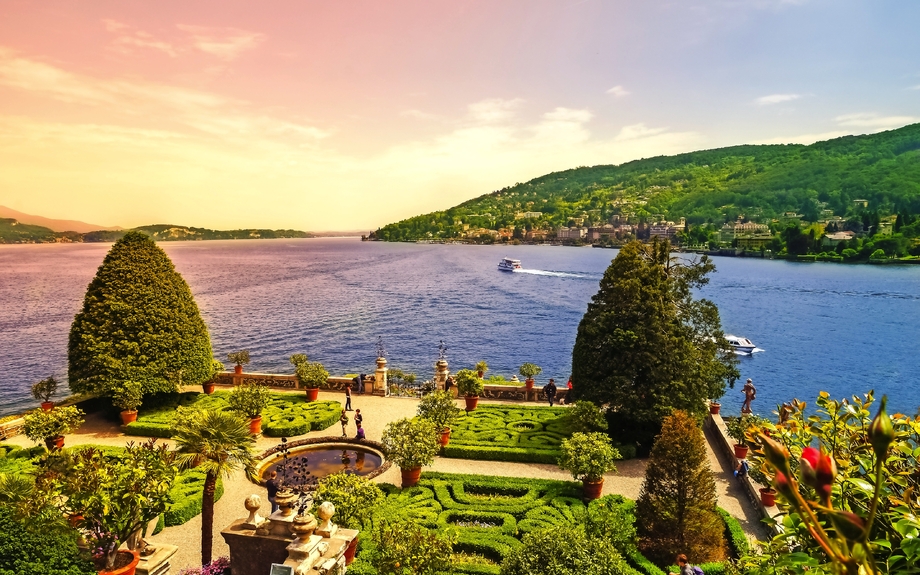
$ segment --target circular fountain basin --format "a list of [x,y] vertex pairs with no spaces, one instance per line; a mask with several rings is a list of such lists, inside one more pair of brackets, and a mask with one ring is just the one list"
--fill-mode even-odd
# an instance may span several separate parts
[[[342,472],[372,478],[386,471],[390,464],[385,459],[382,449],[375,446],[373,442],[336,441],[329,438],[317,441],[317,439],[301,440],[288,443],[288,452],[287,465],[291,467],[295,466],[308,470],[312,478],[321,479],[329,475]],[[283,453],[276,447],[263,454],[258,473],[265,480],[272,471],[278,471],[278,467],[284,463]]]

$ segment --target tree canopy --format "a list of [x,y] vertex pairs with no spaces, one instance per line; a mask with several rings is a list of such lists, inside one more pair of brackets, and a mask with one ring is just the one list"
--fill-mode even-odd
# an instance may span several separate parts
[[144,394],[177,390],[177,384],[200,384],[212,376],[212,351],[208,332],[189,288],[165,252],[146,235],[131,231],[113,245],[88,288],[81,311],[75,317],[69,336],[69,383],[74,392],[111,394],[128,380],[141,383]]
[[622,249],[608,268],[578,328],[572,359],[573,392],[576,397],[606,406],[616,419],[633,427],[651,428],[653,437],[658,424],[675,409],[682,409],[692,414],[702,414],[706,408],[704,400],[723,396],[726,382],[733,384],[738,375],[735,358],[723,336],[717,307],[710,300],[693,298],[693,290],[706,284],[714,266],[706,256],[694,261],[672,258],[667,243],[646,244],[631,242]]

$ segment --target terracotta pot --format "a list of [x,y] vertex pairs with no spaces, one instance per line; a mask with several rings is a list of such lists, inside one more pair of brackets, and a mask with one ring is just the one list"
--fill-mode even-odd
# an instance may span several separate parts
[[775,506],[776,501],[776,492],[774,489],[767,487],[769,488],[760,488],[761,501],[765,507],[770,507]]
[[307,400],[311,402],[316,401],[318,397],[319,389],[317,388],[306,388],[306,394]]
[[465,396],[466,407],[466,411],[469,412],[475,410],[478,404],[479,396]]
[[[101,570],[97,573],[101,575],[135,575],[136,569],[139,562],[140,556],[137,551],[129,550],[121,550],[117,552],[119,556],[129,554],[133,556],[131,562],[124,566],[111,571]],[[116,565],[118,564],[118,560],[116,558]]]
[[203,390],[205,394],[209,394],[209,395],[213,393],[215,389],[215,383],[213,382],[209,382],[202,384]]
[[70,514],[67,519],[70,526],[76,528],[85,517],[81,514]]
[[720,413],[721,404],[716,402],[711,402],[709,406],[710,411],[710,415],[711,414],[715,415]]
[[734,444],[734,454],[737,459],[745,459],[747,456],[749,448],[745,445],[738,444]]
[[351,564],[354,560],[358,544],[358,539],[356,536],[351,542],[344,552],[345,564],[347,566]]
[[450,428],[445,428],[440,434],[439,442],[442,447],[446,447],[449,443],[451,431]]
[[481,380],[484,376],[484,371],[478,371],[478,376]]
[[58,437],[46,438],[45,443],[49,451],[58,450],[64,448],[64,436],[56,436]]
[[421,467],[415,467],[417,468],[405,469],[401,469],[401,473],[402,487],[404,488],[416,486],[420,478],[421,472]]
[[529,378],[525,380],[525,387],[527,391],[529,391],[533,390],[535,381],[531,378]]
[[590,481],[586,479],[583,479],[583,494],[585,499],[590,500],[600,499],[604,481],[602,477],[599,481]]
[[124,426],[137,420],[137,416],[138,414],[137,410],[125,410],[120,412],[120,416]]
[[46,402],[41,402],[41,407],[43,411],[47,412],[52,410],[54,406],[54,403],[50,401]]
[[253,435],[257,435],[261,433],[261,429],[262,417],[258,416],[250,419],[250,433]]

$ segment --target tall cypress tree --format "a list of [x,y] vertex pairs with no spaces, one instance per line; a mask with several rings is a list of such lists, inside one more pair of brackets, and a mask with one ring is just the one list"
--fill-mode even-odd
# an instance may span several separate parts
[[202,383],[212,375],[212,351],[208,332],[188,285],[175,269],[167,254],[149,237],[139,232],[130,232],[113,245],[88,288],[81,311],[75,317],[69,336],[69,383],[73,392],[109,394],[128,381],[139,381],[145,394],[175,390],[180,380],[184,384]]
[[639,547],[648,558],[660,565],[672,564],[677,554],[686,554],[692,563],[722,560],[725,556],[724,524],[717,510],[717,499],[714,479],[709,465],[703,436],[696,420],[683,411],[678,410],[664,420],[661,433],[653,446],[640,496],[636,504],[636,522]]
[[631,242],[622,248],[607,270],[578,328],[572,359],[572,378],[575,397],[609,407],[612,433],[626,433],[619,439],[634,440],[647,449],[665,417],[675,408],[701,415],[706,409],[704,400],[722,397],[726,380],[732,385],[738,376],[735,358],[723,336],[717,307],[711,301],[693,298],[693,290],[706,284],[714,266],[704,255],[697,263],[671,258],[667,242],[646,244]]

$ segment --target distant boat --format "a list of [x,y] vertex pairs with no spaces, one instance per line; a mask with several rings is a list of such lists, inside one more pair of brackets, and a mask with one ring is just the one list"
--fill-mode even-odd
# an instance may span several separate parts
[[521,269],[520,260],[507,258],[503,258],[498,265],[498,269],[502,271],[506,271],[513,272],[517,270]]
[[725,338],[736,353],[748,354],[752,354],[756,348],[756,345],[746,338],[732,335],[725,335]]

